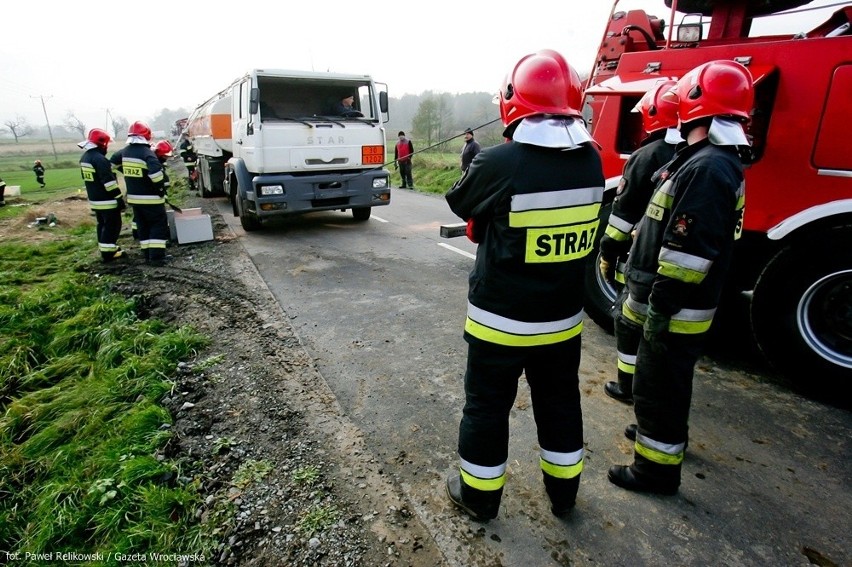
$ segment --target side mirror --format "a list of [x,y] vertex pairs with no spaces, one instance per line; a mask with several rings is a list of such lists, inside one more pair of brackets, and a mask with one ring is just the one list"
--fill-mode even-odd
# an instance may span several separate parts
[[387,113],[389,106],[388,99],[388,95],[386,91],[379,91],[379,103],[380,109],[382,113]]

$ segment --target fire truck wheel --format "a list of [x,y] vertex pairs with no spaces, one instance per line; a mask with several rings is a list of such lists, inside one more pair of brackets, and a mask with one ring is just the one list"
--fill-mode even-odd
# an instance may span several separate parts
[[247,232],[250,232],[260,230],[261,226],[261,221],[254,215],[249,212],[246,204],[246,200],[244,199],[237,193],[235,199],[242,228]]
[[585,298],[584,309],[587,315],[597,324],[608,333],[613,334],[614,324],[612,314],[613,305],[618,293],[614,287],[603,279],[599,270],[600,253],[598,247],[599,241],[606,228],[612,205],[612,203],[602,205],[599,214],[600,221],[595,240],[595,246],[587,258],[585,277]]
[[369,219],[371,215],[371,207],[363,207],[361,208],[355,208],[351,209],[354,220],[359,221],[365,221]]
[[799,386],[820,389],[838,385],[839,380],[852,377],[852,256],[848,255],[852,247],[852,227],[841,227],[809,238],[810,245],[800,244],[784,248],[766,265],[757,282],[751,306],[751,324],[758,346],[773,366],[790,375]]

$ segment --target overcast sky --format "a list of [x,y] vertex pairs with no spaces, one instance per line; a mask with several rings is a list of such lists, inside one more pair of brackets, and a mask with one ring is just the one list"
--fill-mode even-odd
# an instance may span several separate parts
[[[62,124],[69,110],[90,127],[105,127],[107,110],[130,121],[150,119],[163,109],[194,108],[251,68],[277,68],[371,74],[376,81],[387,83],[391,97],[432,92],[496,92],[504,76],[521,56],[545,48],[559,50],[582,75],[589,72],[613,4],[608,0],[475,1],[445,0],[365,0],[344,2],[337,0],[231,0],[78,2],[63,0],[8,0],[3,2],[0,56],[0,124],[20,114],[36,127],[45,124],[44,108],[52,125]],[[822,19],[807,13],[756,21],[753,31],[794,19],[793,30],[805,31]],[[619,0],[618,11],[641,8],[668,21],[670,13],[661,0]],[[836,4],[836,0],[816,0],[808,6]]]

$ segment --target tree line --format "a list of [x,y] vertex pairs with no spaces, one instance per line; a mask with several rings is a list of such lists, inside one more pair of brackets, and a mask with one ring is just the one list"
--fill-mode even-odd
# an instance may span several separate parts
[[[460,146],[460,137],[466,127],[476,129],[476,138],[485,146],[500,143],[503,127],[499,122],[499,106],[493,103],[493,94],[481,92],[453,94],[426,91],[419,95],[408,95],[389,99],[390,118],[387,124],[389,139],[395,139],[397,131],[404,131],[410,137],[418,141],[421,149],[435,145],[435,151],[456,151]],[[21,115],[5,119],[0,134],[10,135],[17,144],[23,138],[45,139],[51,135],[57,138],[84,138],[91,127],[103,127],[103,124],[92,125],[82,121],[74,111],[69,110],[60,124],[51,126],[49,131],[47,125],[34,125]],[[175,137],[175,122],[188,116],[192,110],[181,107],[176,109],[164,108],[146,121],[152,129]],[[109,133],[118,139],[122,139],[130,123],[129,118],[109,115]]]

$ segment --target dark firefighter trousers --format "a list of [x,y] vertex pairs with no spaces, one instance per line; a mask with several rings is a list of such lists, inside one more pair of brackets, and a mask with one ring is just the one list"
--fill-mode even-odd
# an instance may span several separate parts
[[[570,340],[551,345],[528,347],[510,347],[469,339],[467,368],[465,378],[466,401],[459,429],[459,456],[466,461],[487,467],[498,466],[508,461],[509,415],[516,398],[519,379],[523,373],[530,388],[531,397],[539,444],[542,449],[562,453],[570,453],[583,449],[583,428],[578,375],[582,338],[578,335]],[[543,472],[544,484],[552,503],[559,508],[574,503],[579,485],[580,475],[567,479],[556,478]],[[477,491],[479,502],[491,500],[498,505],[502,494],[502,489],[493,492]]]
[[111,261],[118,249],[117,242],[120,234],[122,223],[121,211],[117,208],[95,211],[97,225],[96,229],[98,245],[103,261]]
[[133,214],[137,227],[137,231],[140,244],[145,260],[153,261],[162,260],[165,256],[165,250],[170,235],[166,210],[164,204],[141,205],[133,204]]
[[642,327],[624,316],[622,312],[622,305],[628,294],[626,285],[616,301],[614,307],[614,334],[616,338],[617,358],[617,379],[622,392],[628,393],[632,390],[639,344],[643,331]]
[[691,402],[694,367],[703,349],[706,333],[696,334],[667,333],[665,340],[666,348],[664,352],[655,352],[644,338],[640,340],[633,386],[634,410],[637,420],[638,434],[634,452],[633,472],[640,478],[654,484],[669,487],[679,487],[683,452],[678,459],[670,460],[663,459],[646,450],[642,450],[640,436],[660,444],[673,445],[684,444],[684,450],[688,440],[688,422]]

